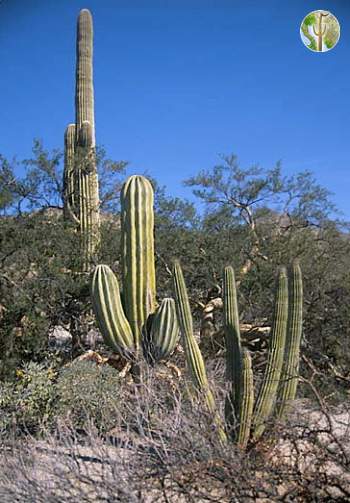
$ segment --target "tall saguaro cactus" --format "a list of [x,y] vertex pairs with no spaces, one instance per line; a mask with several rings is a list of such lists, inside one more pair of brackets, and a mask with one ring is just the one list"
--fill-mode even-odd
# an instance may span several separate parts
[[[83,270],[89,270],[92,264],[93,258],[97,251],[100,239],[99,197],[98,180],[95,152],[95,130],[93,76],[93,30],[91,13],[87,9],[83,9],[79,15],[77,24],[76,61],[75,119],[74,136],[74,147],[72,144],[73,125],[68,126],[65,144],[65,158],[70,161],[66,163],[64,179],[71,180],[65,184],[65,209],[64,214],[66,219],[71,218],[77,225],[80,236]],[[71,160],[74,155],[74,164]]]

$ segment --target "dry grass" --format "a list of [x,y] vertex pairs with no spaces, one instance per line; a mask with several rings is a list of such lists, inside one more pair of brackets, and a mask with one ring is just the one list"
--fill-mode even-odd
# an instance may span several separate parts
[[[200,403],[191,401],[188,396],[188,384],[183,380],[176,380],[166,373],[161,377],[150,373],[139,386],[124,382],[118,392],[118,400],[122,400],[122,407],[116,402],[116,421],[112,430],[102,435],[91,421],[80,435],[67,418],[54,432],[48,433],[39,439],[28,436],[20,440],[8,436],[1,445],[0,462],[0,501],[4,503],[127,502],[185,502],[264,502],[273,501],[298,502],[350,500],[349,426],[350,416],[345,409],[336,414],[326,408],[324,403],[318,410],[308,410],[303,403],[295,411],[288,426],[280,425],[274,430],[275,439],[262,442],[243,455],[232,445],[222,447],[210,417]],[[217,389],[218,396],[223,393],[223,389]]]

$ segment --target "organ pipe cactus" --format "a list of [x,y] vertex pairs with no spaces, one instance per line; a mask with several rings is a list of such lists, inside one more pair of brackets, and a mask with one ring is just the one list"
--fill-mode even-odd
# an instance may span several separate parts
[[65,137],[65,160],[66,158],[64,177],[64,215],[67,220],[72,219],[76,225],[80,236],[83,270],[89,270],[98,249],[100,238],[99,195],[95,150],[95,130],[93,76],[93,30],[91,13],[87,9],[83,9],[79,14],[77,28],[76,54],[77,60],[76,64],[75,121],[75,127],[69,124]]
[[277,391],[279,384],[284,355],[288,313],[288,283],[286,270],[283,266],[279,272],[276,289],[274,311],[274,315],[269,345],[268,360],[264,375],[255,406],[253,420],[253,440],[257,440],[261,436],[272,413],[275,404]]
[[277,414],[281,418],[288,404],[295,399],[298,382],[299,373],[300,347],[302,332],[303,289],[301,268],[298,261],[294,260],[289,270],[289,307],[286,346],[281,376],[280,385],[278,392]]
[[[234,272],[233,267],[229,266],[224,269],[223,288],[224,325],[226,345],[226,373],[228,381],[231,383],[232,389],[230,400],[230,404],[238,413],[239,389],[239,385],[241,377],[242,357],[238,307]],[[235,419],[235,411],[228,411],[228,416]]]
[[238,408],[239,414],[238,419],[239,427],[238,425],[237,444],[242,450],[246,449],[250,436],[250,430],[253,416],[254,400],[254,384],[252,366],[251,358],[248,350],[243,349],[242,353],[241,372],[239,385],[238,404]]
[[217,411],[214,398],[209,386],[204,361],[198,345],[193,333],[193,325],[191,312],[185,283],[182,271],[179,262],[175,262],[173,273],[173,281],[175,301],[178,320],[182,337],[182,342],[185,352],[186,360],[191,372],[194,384],[197,390],[203,394],[206,403],[209,411],[213,416],[213,421],[218,431],[219,437],[222,442],[226,442],[227,438]]
[[[257,399],[254,406],[254,386],[251,359],[248,351],[242,348],[239,329],[239,320],[234,272],[230,266],[224,269],[224,319],[227,351],[226,358],[226,375],[230,385],[225,405],[225,414],[227,431],[241,449],[245,449],[250,440],[257,441],[265,430],[267,420],[271,417],[277,406],[276,396],[279,392],[278,411],[281,415],[287,402],[295,397],[298,369],[302,316],[302,287],[300,266],[294,262],[290,272],[289,290],[286,268],[281,267],[278,274],[275,297],[274,314],[266,368]],[[203,358],[192,332],[192,322],[187,295],[180,266],[175,263],[174,274],[174,285],[176,306],[186,357],[196,388],[203,393],[209,408],[213,412],[216,408],[211,391],[209,389]],[[221,422],[216,419],[217,425]]]
[[122,283],[123,289],[122,293],[123,305],[120,298],[118,282],[113,272],[105,265],[97,266],[92,276],[91,291],[93,309],[104,339],[108,345],[128,359],[138,364],[142,347],[149,363],[153,364],[168,357],[174,349],[178,340],[179,332],[173,299],[168,298],[163,300],[158,310],[156,305],[154,243],[153,189],[149,181],[141,176],[132,176],[125,183],[121,191],[122,225],[122,266],[123,270]]

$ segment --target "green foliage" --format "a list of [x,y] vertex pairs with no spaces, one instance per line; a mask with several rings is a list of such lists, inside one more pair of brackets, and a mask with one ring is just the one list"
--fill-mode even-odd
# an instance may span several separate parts
[[314,14],[309,14],[304,20],[304,24],[307,26],[311,26],[311,25],[315,24],[316,20],[316,18]]
[[53,416],[53,407],[57,397],[53,383],[56,376],[55,371],[50,367],[32,362],[17,370],[17,376],[15,381],[0,384],[0,436],[12,432],[19,434],[22,432],[38,433],[49,426]]

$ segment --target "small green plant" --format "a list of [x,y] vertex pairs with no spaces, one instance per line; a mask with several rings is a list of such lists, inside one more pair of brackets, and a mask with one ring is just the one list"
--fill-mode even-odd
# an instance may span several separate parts
[[14,382],[3,383],[0,388],[0,434],[6,434],[11,432],[17,434],[28,432],[35,434],[50,426],[53,416],[53,408],[56,398],[54,383],[56,376],[55,370],[42,364],[31,362],[16,371],[17,376]]

